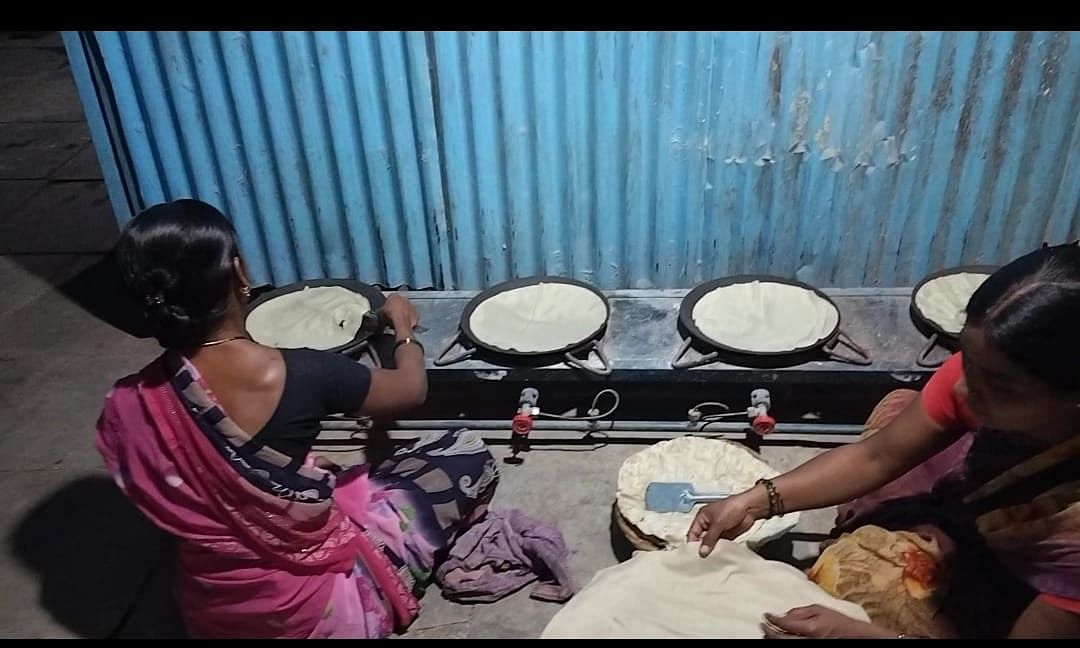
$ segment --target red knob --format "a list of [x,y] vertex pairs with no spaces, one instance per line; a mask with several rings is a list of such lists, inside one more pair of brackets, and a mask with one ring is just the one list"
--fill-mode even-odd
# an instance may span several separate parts
[[753,429],[758,435],[763,436],[773,433],[775,430],[776,422],[774,418],[766,414],[762,414],[754,418],[752,422]]
[[529,414],[519,413],[512,418],[512,432],[516,435],[527,437],[533,426],[533,418]]

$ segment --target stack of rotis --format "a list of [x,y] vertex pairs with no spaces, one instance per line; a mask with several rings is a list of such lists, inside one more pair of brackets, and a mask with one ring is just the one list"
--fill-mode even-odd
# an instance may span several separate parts
[[[742,445],[728,441],[691,436],[684,436],[651,445],[627,458],[619,469],[614,516],[620,529],[637,550],[673,548],[683,544],[697,509],[685,513],[648,511],[645,505],[645,492],[650,482],[689,482],[700,492],[725,492],[734,493],[751,488],[758,479],[774,477],[779,473],[758,455]],[[759,520],[745,533],[737,539],[754,549],[782,536],[796,526],[800,516],[796,512],[765,520]]]

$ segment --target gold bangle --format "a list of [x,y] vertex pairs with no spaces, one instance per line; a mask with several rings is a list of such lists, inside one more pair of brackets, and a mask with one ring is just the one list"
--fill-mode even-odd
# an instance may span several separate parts
[[766,517],[769,518],[776,516],[779,509],[778,494],[772,480],[765,478],[760,478],[755,484],[755,485],[759,484],[764,485],[766,489],[769,509]]
[[424,347],[419,341],[414,338],[410,336],[400,340],[396,341],[392,351],[395,352],[401,347],[408,344],[413,344],[417,345],[420,349],[422,354],[424,351]]

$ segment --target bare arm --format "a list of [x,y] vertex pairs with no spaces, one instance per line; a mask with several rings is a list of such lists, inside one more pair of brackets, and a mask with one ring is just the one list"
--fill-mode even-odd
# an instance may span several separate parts
[[[396,369],[373,369],[369,392],[360,411],[365,415],[386,416],[397,414],[418,407],[425,402],[427,394],[427,379],[423,353],[420,345],[411,343],[397,345],[394,354]],[[395,339],[399,342],[412,336],[419,319],[414,307],[402,296],[391,294],[383,310],[395,332]]]
[[[849,445],[833,449],[772,480],[787,512],[836,505],[866,494],[888,483],[937,453],[959,438],[961,433],[945,429],[929,418],[924,411],[920,400],[916,399],[889,424],[875,434]],[[704,507],[699,511],[688,533],[688,541],[702,540],[701,555],[708,555],[718,538],[734,538],[749,528],[755,520],[766,517],[769,512],[768,494],[764,486],[755,486],[747,491]]]
[[1080,615],[1053,606],[1037,597],[1024,611],[1013,626],[1008,638],[1013,639],[1027,639],[1076,638],[1080,637]]
[[[813,509],[840,504],[866,494],[892,481],[931,457],[958,439],[961,433],[947,430],[929,418],[924,410],[920,399],[916,399],[890,423],[876,433],[857,442],[825,452],[795,469],[772,480],[788,511]],[[767,513],[768,504],[765,500],[763,515]]]
[[[847,617],[839,612],[817,605],[791,609],[784,615],[767,614],[763,630],[766,638],[789,638],[793,636],[815,638],[899,638],[900,633],[877,624],[867,623]],[[1037,597],[1019,617],[1009,634],[1008,639],[1032,639],[1075,638],[1080,637],[1080,615],[1052,606]],[[949,624],[938,621],[931,634],[932,638],[956,638],[955,630]],[[918,636],[906,635],[910,638],[931,638]]]
[[849,617],[838,611],[818,605],[813,605],[792,609],[783,615],[765,613],[766,622],[762,626],[765,638],[777,639],[797,637],[816,638],[868,638],[872,639],[917,638],[957,638],[954,628],[938,615],[928,636],[906,634],[875,623],[864,622]]

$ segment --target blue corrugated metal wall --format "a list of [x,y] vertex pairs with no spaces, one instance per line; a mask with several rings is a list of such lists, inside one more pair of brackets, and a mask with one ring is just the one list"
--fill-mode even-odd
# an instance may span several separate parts
[[[219,205],[235,220],[255,276],[278,284],[301,278],[353,276],[388,285],[474,289],[514,276],[544,273],[574,276],[607,287],[687,287],[712,276],[749,272],[795,276],[822,286],[910,285],[930,270],[956,263],[1001,262],[1045,241],[1061,241],[1080,232],[1080,42],[1068,32],[636,33],[68,32],[66,43],[92,52],[104,72],[83,99],[105,106],[95,136],[109,131],[119,170],[108,174],[114,185],[128,177],[130,204],[117,204],[118,217],[161,200],[193,195]],[[93,75],[73,57],[76,77]]]

